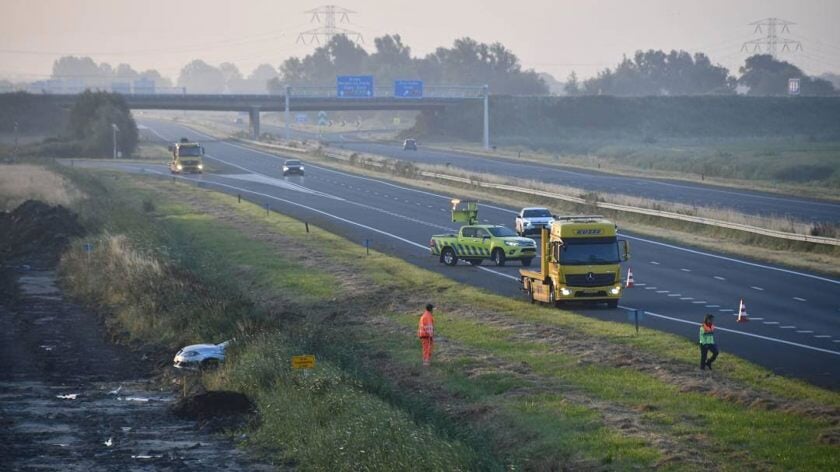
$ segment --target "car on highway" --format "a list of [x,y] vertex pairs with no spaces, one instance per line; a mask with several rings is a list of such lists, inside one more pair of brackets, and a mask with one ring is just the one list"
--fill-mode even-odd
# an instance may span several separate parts
[[537,207],[522,208],[515,220],[515,229],[518,235],[523,236],[533,233],[539,234],[543,227],[550,229],[555,219],[547,208]]
[[198,344],[186,346],[177,352],[174,358],[173,363],[174,367],[180,369],[211,369],[219,366],[225,359],[225,351],[230,342],[229,340],[218,344]]
[[410,150],[417,151],[417,143],[415,139],[405,139],[403,145],[403,150]]
[[294,175],[294,174],[304,176],[304,167],[301,161],[297,160],[286,160],[282,166],[283,176]]

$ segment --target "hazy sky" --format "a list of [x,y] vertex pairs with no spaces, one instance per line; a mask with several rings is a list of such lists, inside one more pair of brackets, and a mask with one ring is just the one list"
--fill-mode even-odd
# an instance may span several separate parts
[[[736,70],[746,54],[739,52],[743,41],[758,37],[747,23],[772,16],[795,22],[788,36],[802,41],[805,50],[790,59],[810,73],[840,72],[840,0],[484,0],[343,0],[335,4],[356,11],[347,27],[363,34],[366,48],[372,49],[374,36],[398,32],[416,55],[428,53],[439,45],[450,45],[455,38],[469,36],[484,42],[499,41],[519,55],[524,66],[565,78],[574,69],[583,78],[619,61],[623,53],[631,54],[638,49],[682,49],[707,52],[714,61]],[[324,4],[319,1],[245,0],[0,0],[0,76],[14,75],[20,79],[37,79],[49,75],[53,60],[64,54],[90,55],[98,62],[129,63],[136,69],[155,68],[175,81],[182,65],[199,57],[213,64],[232,61],[247,75],[258,63],[280,64],[286,57],[305,54],[315,47],[296,43],[299,32],[317,26],[304,11]]]

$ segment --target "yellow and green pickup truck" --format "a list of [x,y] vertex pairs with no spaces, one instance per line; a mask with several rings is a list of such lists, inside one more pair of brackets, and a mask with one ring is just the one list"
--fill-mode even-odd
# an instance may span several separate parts
[[490,225],[469,225],[461,227],[458,234],[433,235],[429,243],[432,256],[439,256],[440,261],[451,266],[455,266],[460,258],[473,265],[480,265],[484,260],[489,259],[493,260],[497,266],[502,266],[509,260],[518,260],[526,267],[530,266],[532,260],[536,255],[536,244],[533,239],[520,237],[512,230],[504,226]]

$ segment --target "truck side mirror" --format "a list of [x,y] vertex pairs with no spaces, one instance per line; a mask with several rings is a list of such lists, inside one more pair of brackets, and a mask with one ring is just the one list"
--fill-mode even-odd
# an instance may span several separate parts
[[627,240],[619,240],[622,244],[622,250],[623,248],[621,259],[623,261],[627,261],[630,259],[629,244]]

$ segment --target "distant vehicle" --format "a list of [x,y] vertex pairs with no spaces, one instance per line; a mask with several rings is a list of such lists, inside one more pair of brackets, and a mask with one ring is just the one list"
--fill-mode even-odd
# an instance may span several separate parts
[[183,348],[176,353],[173,364],[175,368],[184,369],[208,369],[218,367],[225,359],[225,351],[230,341],[226,341],[218,344],[202,344],[190,345]]
[[544,227],[550,229],[554,221],[554,218],[548,209],[540,207],[524,208],[520,211],[515,220],[515,229],[518,235],[525,236],[531,233],[535,233],[539,234]]
[[169,147],[169,149],[172,153],[172,159],[169,164],[170,172],[174,174],[187,173],[203,173],[204,166],[202,158],[205,152],[203,147],[197,143],[191,142],[186,138],[182,138],[179,142]]
[[405,139],[403,145],[403,149],[406,150],[410,150],[417,151],[417,143],[415,139]]
[[283,176],[295,174],[303,176],[304,174],[304,167],[301,161],[297,160],[286,160],[282,168]]

